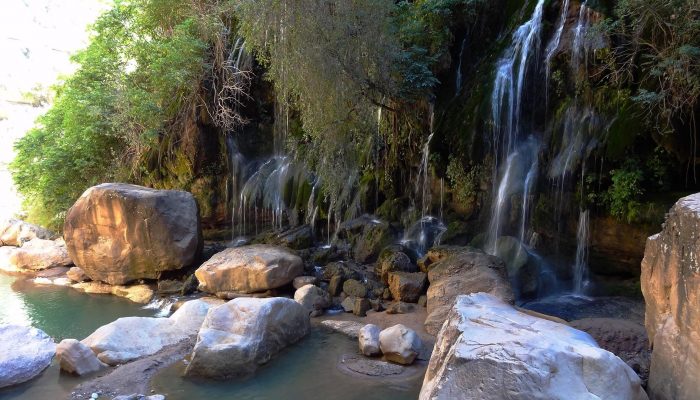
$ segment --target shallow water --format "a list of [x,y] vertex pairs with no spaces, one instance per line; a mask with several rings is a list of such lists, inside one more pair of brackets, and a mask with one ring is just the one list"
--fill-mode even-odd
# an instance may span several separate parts
[[[109,295],[93,295],[81,293],[71,288],[49,285],[36,285],[25,278],[4,275],[0,274],[0,323],[10,323],[22,325],[31,325],[44,331],[57,342],[66,338],[83,339],[99,327],[121,317],[128,316],[152,316],[158,311],[142,309],[140,305],[124,299]],[[80,383],[82,379],[60,373],[57,363],[53,362],[51,366],[36,379],[11,388],[0,389],[0,399],[44,400],[65,399],[73,388]]]
[[287,400],[320,399],[349,400],[353,399],[372,400],[399,399],[417,399],[423,379],[422,371],[409,377],[384,380],[351,374],[340,370],[337,365],[342,354],[357,354],[357,342],[341,334],[328,332],[321,328],[314,328],[306,338],[287,349],[258,370],[253,377],[243,380],[221,381],[193,380],[181,378],[184,363],[178,363],[157,375],[153,383],[153,389],[158,393],[164,394],[168,400],[214,399],[221,400],[264,400],[283,399]]

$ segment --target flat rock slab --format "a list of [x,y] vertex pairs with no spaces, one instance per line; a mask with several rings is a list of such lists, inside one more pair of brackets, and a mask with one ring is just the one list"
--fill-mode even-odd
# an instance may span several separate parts
[[378,359],[373,359],[355,355],[343,354],[339,362],[339,368],[344,369],[344,368],[359,374],[375,377],[380,377],[400,375],[405,372],[406,368],[400,365],[394,364]]
[[330,320],[321,321],[321,325],[333,331],[347,335],[351,338],[356,339],[359,337],[359,332],[366,324],[361,323],[352,321]]

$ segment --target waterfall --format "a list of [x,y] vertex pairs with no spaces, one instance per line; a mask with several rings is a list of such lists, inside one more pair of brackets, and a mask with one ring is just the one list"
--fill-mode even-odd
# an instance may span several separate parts
[[418,179],[416,183],[415,191],[416,197],[420,196],[421,200],[421,219],[425,218],[426,214],[430,211],[431,201],[431,193],[429,169],[430,143],[434,135],[433,126],[434,112],[432,103],[430,106],[429,119],[430,130],[429,135],[423,147],[421,161],[418,172]]
[[455,95],[459,95],[462,85],[462,62],[464,50],[467,42],[467,38],[466,35],[461,44],[459,55],[459,59],[457,69],[456,76],[455,91]]
[[570,0],[564,0],[561,9],[560,17],[558,21],[556,30],[554,35],[552,39],[549,43],[546,49],[546,56],[545,63],[547,81],[548,79],[549,81],[551,65],[551,60],[556,53],[559,47],[566,22],[566,19],[568,15],[569,7]]
[[[538,171],[537,161],[539,148],[535,139],[531,137],[521,144],[523,94],[530,64],[532,59],[538,60],[540,51],[540,39],[543,17],[544,0],[538,0],[531,18],[514,32],[511,45],[497,63],[497,69],[491,99],[492,118],[494,125],[491,145],[497,158],[494,167],[494,179],[499,182],[494,188],[492,211],[486,242],[486,250],[492,254],[496,252],[497,240],[501,233],[510,205],[510,198],[513,194],[522,193],[523,199],[521,206],[521,239],[525,236],[529,203],[529,199]],[[504,167],[498,164],[505,159]]]
[[575,74],[577,74],[581,71],[581,67],[586,65],[585,58],[589,45],[587,39],[587,35],[591,13],[591,9],[587,5],[587,0],[583,2],[580,8],[576,25],[574,28],[574,36],[572,46],[571,65]]
[[577,231],[577,245],[575,261],[573,268],[573,274],[574,278],[573,283],[573,292],[577,294],[585,294],[585,290],[588,283],[588,257],[589,235],[589,211],[581,209],[580,212]]

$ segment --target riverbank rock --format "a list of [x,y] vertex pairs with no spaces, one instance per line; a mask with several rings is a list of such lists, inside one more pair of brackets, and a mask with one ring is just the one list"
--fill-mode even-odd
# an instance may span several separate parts
[[360,330],[366,325],[361,323],[352,321],[334,320],[325,320],[321,321],[321,325],[331,330],[345,335],[353,339],[358,339]]
[[438,336],[420,394],[420,400],[462,398],[490,400],[511,398],[534,399],[600,399],[645,400],[647,397],[635,372],[615,355],[598,347],[595,341],[587,334],[567,326],[521,313],[495,296],[483,292],[466,296],[459,296]]
[[420,353],[422,349],[422,341],[415,331],[401,324],[397,324],[380,332],[379,337],[379,343],[381,351],[387,360],[400,364],[408,365],[412,363]]
[[7,324],[1,324],[0,329],[0,388],[15,385],[30,380],[38,375],[49,366],[56,350],[56,346],[51,338],[44,332],[36,328]]
[[651,397],[655,399],[677,399],[681,400],[697,398],[700,385],[700,375],[697,370],[700,363],[700,237],[700,193],[680,199],[671,209],[661,232],[648,238],[642,264],[641,286],[646,303],[646,313],[645,324],[649,339],[653,346],[648,388]]
[[195,274],[200,283],[200,290],[211,293],[224,292],[253,293],[281,287],[290,283],[304,272],[302,259],[287,249],[282,247],[267,245],[250,245],[234,248],[230,248],[218,253],[198,268]]
[[60,368],[65,371],[79,376],[99,371],[107,367],[107,365],[101,362],[88,346],[75,339],[65,339],[56,346],[56,356],[60,364]]
[[200,329],[190,362],[185,372],[187,376],[199,376],[219,379],[249,375],[260,365],[267,362],[282,349],[298,341],[309,332],[310,322],[307,310],[295,301],[278,297],[266,299],[238,298],[211,310],[208,314]]
[[70,257],[92,279],[115,285],[122,285],[138,279],[157,279],[163,271],[177,270],[192,265],[201,251],[202,245],[198,206],[193,196],[188,191],[158,190],[128,184],[106,183],[88,189],[67,212],[64,228],[64,235]]
[[425,287],[427,283],[427,275],[422,272],[392,272],[388,274],[389,289],[394,300],[411,303],[416,303],[420,297],[424,292]]
[[389,273],[394,272],[417,272],[418,268],[405,253],[398,251],[395,252],[390,249],[385,249],[377,262],[377,274],[381,277],[381,281],[385,284],[389,284]]
[[376,356],[381,354],[379,339],[380,330],[378,326],[373,324],[368,324],[360,329],[359,334],[359,349],[362,354],[366,356]]
[[93,282],[82,282],[71,285],[72,288],[90,294],[109,294],[125,298],[139,304],[147,304],[153,299],[155,292],[149,285],[130,285],[126,286],[122,285],[110,285],[105,283],[91,281]]
[[0,246],[12,246],[19,247],[23,245],[24,243],[34,239],[41,239],[48,240],[53,239],[55,235],[50,231],[42,227],[35,225],[14,218],[10,218],[0,222]]
[[330,295],[324,290],[312,284],[308,284],[295,291],[294,300],[306,308],[311,315],[312,316],[318,316],[322,314],[324,309],[330,307],[331,303]]
[[317,280],[315,276],[299,276],[293,279],[293,286],[295,289],[299,289],[304,286],[311,284],[311,285],[315,285],[317,282]]
[[120,318],[113,322],[99,328],[81,342],[86,345],[96,354],[99,360],[109,365],[121,364],[156,353],[167,346],[175,344],[196,334],[209,309],[213,306],[211,302],[199,300],[187,301],[174,313],[168,318],[130,317]]
[[54,240],[48,240],[36,238],[23,243],[22,247],[15,249],[10,255],[9,262],[17,268],[27,270],[40,270],[58,267],[66,267],[73,264],[69,255],[65,244],[62,239]]
[[67,271],[66,275],[71,281],[79,283],[84,281],[89,280],[89,278],[80,267],[72,267]]
[[468,248],[450,248],[443,253],[437,253],[433,254],[435,261],[429,265],[428,279],[430,283],[427,293],[427,306],[428,316],[425,322],[426,331],[434,335],[439,331],[458,295],[482,292],[491,294],[508,303],[513,303],[514,295],[507,277],[506,267],[503,261],[496,257]]

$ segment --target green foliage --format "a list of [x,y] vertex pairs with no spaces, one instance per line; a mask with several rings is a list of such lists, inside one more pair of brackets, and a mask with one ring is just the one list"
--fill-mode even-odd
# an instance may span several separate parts
[[617,218],[632,223],[639,219],[642,212],[640,198],[644,194],[644,190],[641,185],[643,180],[643,175],[638,160],[629,158],[621,167],[610,172],[612,183],[608,189],[605,198],[611,214]]
[[468,171],[464,169],[460,160],[454,157],[450,157],[450,160],[446,170],[446,173],[456,201],[462,204],[466,204],[472,201],[478,192],[480,183],[483,177],[484,169],[481,165],[472,166]]

